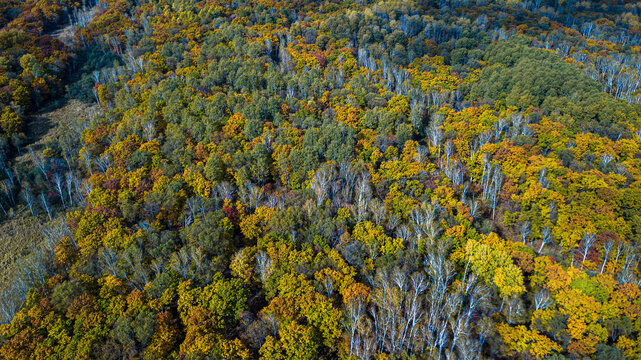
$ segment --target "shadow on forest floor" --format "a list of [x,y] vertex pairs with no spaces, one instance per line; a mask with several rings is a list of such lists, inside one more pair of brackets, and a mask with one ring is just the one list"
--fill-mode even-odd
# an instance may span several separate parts
[[32,160],[28,150],[30,147],[35,151],[42,151],[45,147],[47,143],[58,140],[64,128],[62,125],[69,124],[81,117],[86,116],[86,110],[89,106],[81,101],[73,99],[71,100],[61,100],[45,107],[40,111],[32,115],[25,127],[25,134],[27,139],[22,147],[21,155],[17,156],[15,160],[17,164]]

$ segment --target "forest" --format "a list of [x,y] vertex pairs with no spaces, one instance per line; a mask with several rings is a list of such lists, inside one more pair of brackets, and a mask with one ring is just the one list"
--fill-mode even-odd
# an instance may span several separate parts
[[615,0],[1,0],[0,5],[0,360],[52,359],[307,360],[641,359],[641,1]]

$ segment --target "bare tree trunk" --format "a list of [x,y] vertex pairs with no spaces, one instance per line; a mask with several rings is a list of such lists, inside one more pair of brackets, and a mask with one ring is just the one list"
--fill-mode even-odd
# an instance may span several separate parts
[[47,213],[49,220],[52,220],[52,218],[50,210],[44,193],[41,193],[41,199],[43,206]]

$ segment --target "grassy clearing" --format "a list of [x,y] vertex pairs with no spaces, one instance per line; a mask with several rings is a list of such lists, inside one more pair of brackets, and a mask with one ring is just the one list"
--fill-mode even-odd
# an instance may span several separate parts
[[[41,210],[33,217],[24,204],[18,204],[12,208],[8,210],[8,215],[0,221],[0,288],[6,288],[19,270],[21,260],[32,254],[43,245],[43,232],[49,221],[45,213]],[[22,152],[13,161],[16,166],[24,165],[29,166],[33,165],[31,156],[27,150],[30,146],[36,154],[41,153],[47,144],[58,139],[65,125],[69,124],[86,114],[87,105],[77,100],[53,103],[34,115],[29,121],[25,130],[27,140]],[[63,216],[62,211],[58,216]]]

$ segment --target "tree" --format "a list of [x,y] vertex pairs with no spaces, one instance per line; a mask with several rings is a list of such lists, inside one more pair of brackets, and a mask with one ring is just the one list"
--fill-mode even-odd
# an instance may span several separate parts
[[280,331],[280,340],[275,340],[272,336],[268,336],[265,344],[261,347],[260,352],[261,358],[268,359],[284,359],[309,360],[318,358],[318,345],[314,338],[313,330],[310,327],[298,324],[292,321],[283,325]]
[[551,353],[561,351],[561,347],[556,343],[535,330],[529,330],[524,326],[521,325],[512,327],[506,324],[497,324],[497,330],[503,339],[508,354],[517,353],[528,354],[538,359],[542,359]]
[[6,107],[0,116],[0,127],[5,133],[9,135],[16,134],[22,132],[22,125],[23,123],[20,117],[10,107]]

